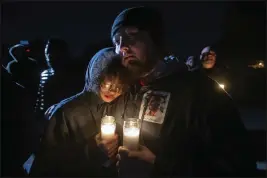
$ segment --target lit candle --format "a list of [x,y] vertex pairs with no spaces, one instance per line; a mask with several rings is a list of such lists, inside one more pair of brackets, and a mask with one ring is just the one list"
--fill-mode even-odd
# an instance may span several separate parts
[[106,116],[102,118],[101,125],[101,138],[105,140],[105,139],[109,139],[110,137],[114,136],[115,132],[116,126],[115,118],[112,116]]
[[123,146],[131,150],[137,150],[139,146],[139,142],[140,128],[140,124],[138,119],[131,118],[126,121],[124,121],[123,132]]

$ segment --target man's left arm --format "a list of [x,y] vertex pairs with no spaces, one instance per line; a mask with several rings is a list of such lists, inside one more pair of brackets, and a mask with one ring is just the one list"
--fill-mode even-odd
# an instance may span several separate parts
[[[154,173],[159,176],[171,175],[180,176],[243,176],[254,176],[256,166],[256,162],[251,155],[248,137],[248,133],[243,124],[238,111],[230,97],[224,92],[220,91],[210,95],[210,99],[206,99],[196,102],[189,102],[190,99],[184,102],[182,111],[176,113],[176,119],[171,119],[165,136],[163,135],[163,141],[160,146],[162,151],[157,155],[154,165]],[[205,96],[209,96],[202,93]]]
[[208,139],[207,143],[210,150],[211,162],[212,167],[211,168],[214,174],[219,174],[225,176],[255,176],[256,166],[256,160],[254,160],[250,149],[251,145],[248,136],[248,132],[245,127],[242,121],[238,110],[231,98],[224,93],[215,93],[212,103],[212,109],[211,113],[207,114],[206,123],[206,135],[208,135]]

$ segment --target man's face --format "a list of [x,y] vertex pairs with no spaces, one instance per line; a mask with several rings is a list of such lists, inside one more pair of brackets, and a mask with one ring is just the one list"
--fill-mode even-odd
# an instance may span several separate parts
[[128,28],[123,28],[119,30],[119,32],[114,35],[113,40],[113,44],[115,45],[116,49],[116,53],[122,55],[122,64],[130,70],[134,75],[134,76],[139,77],[148,73],[155,64],[155,46],[151,38],[147,32],[143,31],[139,31],[137,28],[133,27],[126,27]]
[[209,69],[213,68],[216,62],[216,53],[208,48],[207,48],[203,49],[203,50],[201,54],[202,56],[202,62],[203,68]]

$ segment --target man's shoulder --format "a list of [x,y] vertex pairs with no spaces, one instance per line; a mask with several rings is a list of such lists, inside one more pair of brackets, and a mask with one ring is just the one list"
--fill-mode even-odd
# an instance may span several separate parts
[[208,80],[211,85],[212,81],[209,77],[208,77],[202,73],[198,71],[183,71],[181,72],[176,72],[162,78],[157,81],[159,82],[163,82],[167,84],[167,85],[169,84],[173,86],[173,87],[177,86],[178,87],[184,87],[193,85],[193,84],[206,81],[207,82]]
[[199,71],[184,71],[182,72],[177,72],[160,79],[156,82],[156,85],[165,88],[178,94],[179,93],[183,94],[182,90],[183,91],[187,93],[199,93],[199,95],[214,95],[218,94],[227,95],[227,94],[224,90],[220,88],[219,84],[211,78]]

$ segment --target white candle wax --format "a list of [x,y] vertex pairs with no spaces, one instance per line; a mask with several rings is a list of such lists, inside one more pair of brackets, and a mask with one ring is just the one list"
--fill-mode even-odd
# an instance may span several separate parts
[[115,130],[116,126],[113,124],[109,123],[105,123],[101,125],[101,138],[104,139],[108,139],[113,136],[114,136],[115,132]]
[[140,132],[140,128],[124,128],[123,135],[123,146],[124,146],[129,149],[132,150],[137,150],[139,145],[139,138]]

